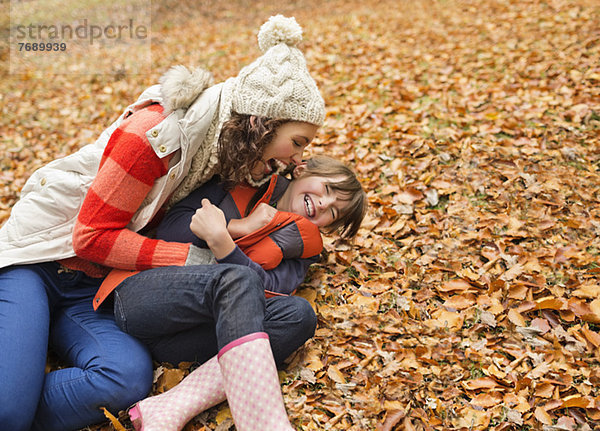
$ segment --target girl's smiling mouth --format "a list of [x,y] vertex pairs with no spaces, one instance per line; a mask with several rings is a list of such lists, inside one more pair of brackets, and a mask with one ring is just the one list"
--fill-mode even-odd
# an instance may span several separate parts
[[305,195],[304,198],[305,207],[307,216],[310,218],[314,217],[315,213],[315,207],[313,202],[311,198],[307,195]]

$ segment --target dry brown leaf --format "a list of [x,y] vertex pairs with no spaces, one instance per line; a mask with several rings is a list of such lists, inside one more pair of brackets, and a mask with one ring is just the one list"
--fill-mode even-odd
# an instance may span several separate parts
[[475,304],[475,297],[472,295],[456,295],[451,297],[444,302],[444,308],[451,309],[462,310],[472,306]]
[[495,406],[502,402],[502,395],[499,393],[482,393],[474,397],[470,402],[471,405],[483,408],[487,408]]
[[316,310],[316,304],[315,302],[317,295],[316,289],[310,288],[303,288],[296,292],[296,295],[304,298],[310,303],[314,310]]
[[347,382],[344,375],[336,366],[332,365],[328,367],[327,371],[327,375],[328,375],[330,379],[337,383],[338,383],[342,384]]
[[412,204],[418,201],[423,199],[425,197],[423,193],[416,189],[411,187],[402,190],[399,194],[394,195],[398,202],[406,204]]
[[510,322],[517,326],[521,327],[525,327],[526,326],[526,322],[524,318],[519,312],[514,309],[510,309],[508,312],[508,318]]
[[510,268],[505,272],[504,272],[500,278],[501,279],[506,281],[510,281],[514,279],[518,276],[523,273],[524,270],[522,265],[520,264],[516,264]]
[[473,408],[467,407],[459,410],[459,417],[452,421],[455,427],[475,429],[479,429],[486,428],[490,422],[491,414],[490,412],[475,409]]
[[509,291],[509,298],[521,300],[525,299],[529,290],[530,289],[526,286],[521,284],[514,284],[510,286]]
[[390,410],[386,411],[386,414],[384,424],[378,425],[377,430],[380,431],[391,431],[406,415],[404,409],[399,410]]
[[587,324],[586,327],[582,327],[582,332],[587,340],[596,347],[600,347],[600,334],[587,328]]
[[369,297],[359,293],[352,295],[348,298],[348,302],[361,309],[365,312],[376,313],[379,308],[379,300],[374,297]]
[[534,414],[536,419],[541,423],[545,425],[549,425],[553,423],[553,420],[551,416],[543,408],[539,406],[535,408]]
[[121,424],[117,418],[108,411],[105,407],[100,407],[103,412],[106,418],[110,421],[112,426],[113,426],[115,431],[126,431],[125,427]]
[[463,291],[471,289],[473,287],[466,280],[462,279],[455,279],[444,282],[438,289],[442,292]]
[[219,425],[227,421],[231,421],[233,420],[230,409],[228,406],[222,406],[224,407],[220,408],[215,418],[216,423]]
[[555,386],[551,384],[547,383],[541,383],[543,384],[538,384],[535,389],[535,396],[537,396],[543,398],[551,398],[553,394]]
[[171,389],[181,382],[181,381],[186,375],[185,371],[178,368],[164,368],[161,375],[158,378],[155,385],[156,389],[159,393],[165,392]]
[[561,310],[565,310],[567,306],[567,301],[563,298],[558,298],[551,297],[547,298],[541,298],[536,301],[536,305],[537,309],[546,309]]
[[596,284],[586,285],[581,286],[577,289],[572,292],[571,295],[582,298],[595,299],[600,298],[600,285]]
[[547,320],[545,319],[536,318],[531,321],[530,328],[537,329],[538,333],[542,335],[546,333],[551,329],[549,324]]
[[574,419],[570,417],[562,416],[557,420],[556,425],[556,427],[562,430],[573,431],[575,431],[577,425]]
[[306,367],[314,372],[316,372],[324,368],[324,365],[321,359],[321,357],[320,353],[316,350],[310,350],[307,355],[306,362]]
[[497,381],[489,377],[483,377],[475,379],[461,382],[462,386],[467,390],[488,389],[496,388],[500,386]]
[[458,312],[449,311],[444,309],[440,309],[433,312],[430,319],[426,322],[430,327],[441,328],[451,328],[456,329],[462,327],[464,319],[464,317]]
[[561,401],[563,401],[562,406],[564,408],[577,407],[582,408],[586,408],[591,405],[592,401],[588,398],[586,397],[582,397],[577,395],[573,395],[573,396],[566,397]]

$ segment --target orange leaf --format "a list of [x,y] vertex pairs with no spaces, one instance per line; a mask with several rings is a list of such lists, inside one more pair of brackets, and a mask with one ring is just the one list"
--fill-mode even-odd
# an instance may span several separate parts
[[312,288],[304,288],[299,290],[294,294],[297,296],[303,297],[305,299],[310,303],[312,307],[316,310],[316,305],[315,301],[316,299],[317,293],[316,289]]
[[359,293],[348,296],[348,303],[352,304],[358,307],[366,312],[376,312],[379,308],[379,301],[377,298],[363,295]]
[[377,429],[379,431],[391,431],[396,424],[402,419],[404,418],[406,414],[404,410],[392,410],[386,412],[386,418],[383,424],[379,425]]
[[327,374],[331,380],[332,380],[337,383],[343,384],[347,382],[343,374],[336,366],[332,365],[328,367]]
[[509,293],[508,297],[512,299],[516,299],[521,300],[525,299],[526,296],[529,289],[527,286],[520,284],[514,284],[509,287]]
[[455,295],[448,299],[444,303],[445,308],[451,308],[459,310],[465,309],[475,304],[475,298],[471,295]]
[[184,371],[178,368],[164,368],[162,373],[159,377],[157,381],[156,386],[158,392],[164,392],[169,390],[179,384],[184,377],[185,373]]
[[590,315],[583,316],[584,320],[586,320],[593,323],[600,323],[600,298],[596,299],[595,299],[589,304],[591,312]]
[[554,385],[547,383],[541,383],[543,384],[538,384],[535,389],[535,396],[538,396],[544,398],[551,398],[554,391]]
[[411,187],[407,188],[396,195],[396,199],[401,203],[408,204],[412,204],[417,201],[423,199],[424,197],[423,193],[416,189]]
[[324,365],[321,359],[320,354],[316,349],[311,349],[313,350],[310,350],[307,357],[305,361],[306,363],[306,367],[314,372],[316,372],[324,368]]
[[545,410],[541,407],[536,407],[534,414],[535,418],[540,422],[545,425],[549,425],[552,424],[552,417],[548,414],[546,410]]
[[544,403],[543,409],[546,411],[554,410],[558,408],[562,408],[563,401],[561,400],[552,400],[545,404]]
[[471,405],[479,407],[486,408],[492,407],[498,405],[502,400],[502,396],[499,394],[482,393],[473,398],[470,402]]
[[508,319],[515,325],[520,327],[524,327],[526,326],[526,322],[522,315],[517,311],[514,309],[510,309],[508,313]]
[[543,335],[544,334],[548,332],[551,328],[546,319],[545,319],[536,318],[532,320],[530,327],[534,328],[539,330],[539,333]]
[[485,389],[489,389],[494,388],[500,386],[495,380],[489,377],[483,377],[475,379],[461,382],[463,387],[468,390]]
[[463,326],[464,317],[460,313],[456,312],[448,311],[444,309],[439,309],[432,313],[432,319],[426,322],[430,327],[439,328],[455,328],[457,329]]
[[582,327],[582,332],[587,340],[595,346],[598,347],[600,346],[600,334],[587,328],[588,327],[584,327],[583,329]]
[[595,284],[593,285],[588,285],[580,286],[580,288],[570,293],[572,294],[570,295],[582,298],[587,298],[592,299],[600,297],[600,285]]
[[554,262],[557,263],[563,263],[567,262],[570,258],[576,256],[578,251],[577,247],[570,245],[572,246],[562,247],[558,248],[555,254],[554,258]]
[[536,308],[539,309],[565,310],[567,307],[567,301],[562,298],[558,298],[549,297],[545,298],[541,298],[536,301]]
[[562,408],[577,407],[581,408],[585,408],[589,406],[591,402],[591,400],[585,397],[582,397],[578,395],[575,395],[564,398],[563,401]]
[[568,322],[573,322],[575,319],[575,313],[569,310],[559,310],[560,317],[564,320]]
[[471,284],[469,284],[466,280],[462,279],[454,279],[444,282],[442,286],[437,289],[443,292],[458,291],[463,291],[472,288]]
[[106,408],[102,407],[101,408],[105,416],[111,423],[115,430],[116,431],[126,431],[126,429],[120,423],[117,418],[110,413]]
[[568,309],[572,312],[579,317],[591,313],[591,310],[588,304],[584,300],[575,298],[570,298],[568,301]]

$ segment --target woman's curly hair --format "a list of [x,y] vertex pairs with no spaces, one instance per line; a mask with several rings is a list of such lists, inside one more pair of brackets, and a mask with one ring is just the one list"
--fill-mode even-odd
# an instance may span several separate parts
[[251,169],[261,162],[266,145],[270,143],[276,134],[277,128],[291,120],[271,119],[232,112],[230,119],[223,124],[218,141],[218,148],[220,172],[220,176],[226,187],[230,188],[245,181],[250,173]]

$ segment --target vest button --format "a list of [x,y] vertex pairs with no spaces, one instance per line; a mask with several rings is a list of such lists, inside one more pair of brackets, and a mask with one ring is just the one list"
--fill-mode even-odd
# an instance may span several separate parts
[[151,132],[151,136],[153,137],[157,137],[159,133],[160,132],[156,129],[155,129]]
[[42,178],[40,182],[41,186],[45,186],[47,182],[46,178]]
[[166,146],[162,145],[159,147],[159,151],[162,153],[166,152],[167,150]]

